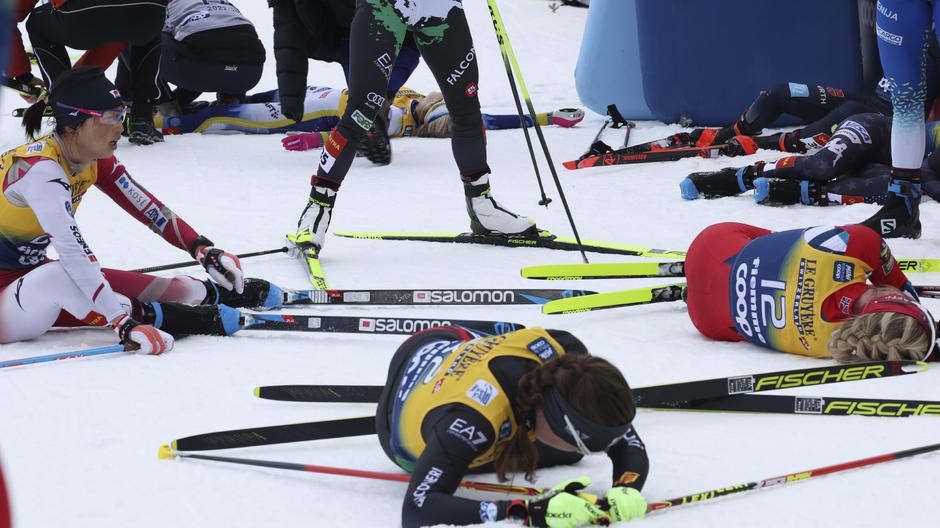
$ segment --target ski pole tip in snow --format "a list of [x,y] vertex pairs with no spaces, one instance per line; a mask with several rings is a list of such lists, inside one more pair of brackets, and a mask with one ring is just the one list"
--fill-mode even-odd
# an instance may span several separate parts
[[161,459],[171,459],[176,458],[176,454],[174,450],[167,444],[163,444],[165,445],[161,445],[158,451],[158,457]]

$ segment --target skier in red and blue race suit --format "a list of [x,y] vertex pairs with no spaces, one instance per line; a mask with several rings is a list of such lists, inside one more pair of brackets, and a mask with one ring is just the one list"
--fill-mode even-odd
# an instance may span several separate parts
[[815,357],[833,357],[842,362],[889,359],[922,359],[932,357],[937,327],[928,311],[918,303],[916,293],[883,239],[866,226],[817,227],[776,232],[741,223],[719,223],[704,229],[690,245],[685,265],[689,316],[699,332],[712,339],[730,341],[748,341],[774,350]]
[[[34,139],[42,124],[44,109],[52,107],[56,130],[2,154],[0,165],[0,344],[32,339],[46,332],[52,326],[110,326],[129,349],[138,348],[138,353],[159,354],[173,348],[173,334],[231,334],[239,329],[239,312],[228,306],[271,307],[280,304],[280,290],[266,281],[254,279],[245,280],[237,257],[217,248],[132,178],[113,154],[119,139],[126,110],[115,87],[97,67],[79,67],[63,73],[50,89],[49,98],[31,106],[22,120],[28,135]],[[75,221],[75,211],[93,184],[133,217],[178,248],[189,252],[208,272],[211,281],[181,275],[172,279],[126,271],[102,268]],[[45,254],[51,243],[60,260],[50,260]]]

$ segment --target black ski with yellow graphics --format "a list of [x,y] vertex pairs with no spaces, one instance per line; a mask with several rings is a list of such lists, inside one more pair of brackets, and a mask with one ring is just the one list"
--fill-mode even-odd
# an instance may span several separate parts
[[[906,375],[925,371],[928,366],[924,363],[910,360],[831,365],[810,368],[730,376],[711,379],[632,388],[637,407],[651,407],[662,402],[679,402],[698,401],[773,390]],[[376,403],[383,388],[378,385],[279,385],[256,387],[255,396],[265,399],[284,401],[315,402]]]
[[[531,237],[507,235],[463,233],[404,233],[382,232],[356,232],[334,231],[334,234],[341,237],[381,240],[418,241],[491,245],[507,247],[531,247],[570,251],[580,251],[575,238],[559,237],[543,230],[536,236]],[[585,251],[600,253],[628,255],[632,256],[685,258],[686,252],[682,251],[623,245],[621,244],[582,240],[582,245]]]

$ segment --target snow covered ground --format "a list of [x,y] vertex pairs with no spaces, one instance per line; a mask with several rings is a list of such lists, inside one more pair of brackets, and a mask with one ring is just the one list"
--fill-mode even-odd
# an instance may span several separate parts
[[[172,439],[208,431],[372,414],[373,405],[280,403],[253,398],[255,386],[294,383],[379,384],[385,379],[386,363],[402,338],[397,336],[244,332],[230,338],[194,337],[179,340],[175,350],[161,357],[113,355],[0,371],[0,451],[17,527],[398,526],[404,484],[192,461],[159,461],[156,448]],[[649,500],[659,500],[938,442],[940,417],[870,418],[639,411],[635,424],[650,450],[651,472],[643,493]],[[122,141],[118,152],[131,174],[220,247],[236,253],[280,247],[303,206],[318,152],[286,152],[274,136],[169,136],[163,144],[142,148]],[[859,221],[875,211],[874,206],[769,208],[755,205],[750,196],[688,203],[679,198],[678,183],[687,173],[775,157],[768,151],[743,160],[688,160],[672,163],[566,171],[559,164],[582,153],[601,124],[603,118],[591,112],[578,128],[544,130],[582,238],[684,250],[702,227],[734,219],[776,229]],[[328,307],[292,313],[494,319],[566,329],[578,335],[594,353],[614,361],[634,386],[827,364],[823,361],[769,352],[750,345],[709,342],[694,331],[681,302],[573,315],[544,316],[537,307]],[[932,454],[650,514],[636,526],[834,526],[935,526],[940,509],[935,493],[940,454]],[[329,237],[322,264],[333,288],[575,287],[609,291],[662,282],[655,280],[543,283],[521,279],[518,270],[526,265],[580,262],[576,252],[356,240]],[[358,159],[347,179],[333,219],[333,229],[365,231],[462,231],[468,228],[463,200],[448,140],[402,139],[394,141],[394,164],[380,168]],[[545,0],[511,0],[498,3],[533,102],[540,111],[578,105],[572,77],[587,10],[563,7],[552,13]],[[105,266],[127,269],[186,259],[93,190],[86,197],[78,218],[87,240]],[[542,227],[564,236],[572,234],[548,172],[541,170],[555,203],[542,208],[521,132],[501,131],[487,134],[494,194],[507,208],[533,216]],[[372,436],[230,451],[228,455],[396,472]],[[484,1],[466,1],[482,72],[480,97],[486,112],[511,114],[515,109]],[[790,391],[811,395],[940,399],[937,368],[919,375]],[[37,340],[0,346],[0,360],[114,344],[113,332],[95,329],[53,331]],[[243,260],[247,273],[293,288],[309,288],[302,265],[282,254]],[[925,237],[891,242],[897,256],[940,257],[940,208],[930,201],[922,207]],[[603,493],[611,475],[606,457],[592,457],[576,466],[539,471],[538,487],[583,475],[594,477],[593,492]],[[243,0],[238,5],[254,21],[270,54],[259,89],[275,88],[271,15],[264,2]],[[22,102],[7,91],[0,102],[0,150],[21,144],[22,132],[10,114]],[[343,86],[341,67],[311,62],[309,84]],[[630,143],[658,138],[679,130],[678,126],[641,121]],[[407,85],[424,92],[434,89],[433,78],[423,64]],[[591,262],[619,262],[628,258],[591,254]],[[919,284],[940,283],[937,275],[920,275]]]

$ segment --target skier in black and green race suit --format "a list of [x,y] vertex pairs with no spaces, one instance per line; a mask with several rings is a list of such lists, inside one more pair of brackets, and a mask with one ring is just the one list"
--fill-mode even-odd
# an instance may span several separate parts
[[[640,492],[648,474],[649,462],[645,447],[631,423],[636,411],[631,390],[621,372],[606,360],[589,354],[584,344],[569,332],[536,327],[482,338],[456,326],[424,330],[406,340],[393,357],[376,413],[376,428],[380,442],[388,457],[412,475],[402,506],[402,525],[406,528],[439,524],[465,525],[508,519],[522,520],[528,526],[559,528],[622,521],[644,516],[648,505]],[[563,482],[544,495],[526,500],[481,501],[453,496],[465,473],[494,471],[505,482],[507,473],[522,472],[532,481],[536,468],[577,463],[584,455],[605,451],[612,464],[611,484],[600,503],[577,492],[592,482],[587,476]]]
[[501,207],[490,194],[485,139],[478,95],[478,70],[477,59],[461,0],[412,0],[405,2],[390,0],[357,0],[355,13],[350,29],[349,102],[339,123],[326,141],[316,174],[312,175],[310,195],[299,221],[296,234],[288,237],[300,248],[317,252],[322,248],[337,193],[356,153],[356,147],[366,135],[385,101],[390,72],[406,32],[412,30],[422,55],[436,79],[442,93],[452,121],[452,150],[464,187],[472,232],[536,236],[538,231],[532,219],[519,216]]

